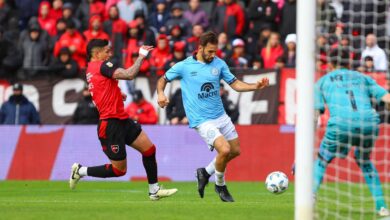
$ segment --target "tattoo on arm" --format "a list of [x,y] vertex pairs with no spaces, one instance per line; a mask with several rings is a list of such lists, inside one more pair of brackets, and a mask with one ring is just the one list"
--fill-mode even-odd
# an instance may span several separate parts
[[139,57],[138,57],[132,66],[126,69],[122,68],[118,68],[115,72],[113,77],[116,79],[122,79],[129,80],[133,80],[136,76],[137,75],[142,64],[143,58]]

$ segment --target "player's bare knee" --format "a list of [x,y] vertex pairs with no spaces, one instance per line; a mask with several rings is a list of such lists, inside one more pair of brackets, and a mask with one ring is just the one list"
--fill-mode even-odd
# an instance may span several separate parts
[[231,151],[229,147],[222,147],[219,151],[218,153],[223,157],[227,157],[226,158],[230,155]]

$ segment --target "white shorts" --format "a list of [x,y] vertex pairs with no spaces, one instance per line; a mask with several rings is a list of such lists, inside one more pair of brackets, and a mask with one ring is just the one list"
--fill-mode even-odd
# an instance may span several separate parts
[[214,148],[214,141],[219,137],[222,135],[226,138],[225,139],[229,141],[238,138],[238,135],[234,125],[228,115],[225,114],[220,117],[216,119],[211,120],[204,122],[195,128],[196,130],[205,142],[209,145],[209,149],[212,151]]

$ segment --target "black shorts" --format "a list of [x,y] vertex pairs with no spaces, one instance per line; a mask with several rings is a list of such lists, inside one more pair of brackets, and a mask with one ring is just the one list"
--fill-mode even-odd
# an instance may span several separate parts
[[122,119],[124,120],[116,119],[104,119],[99,121],[97,131],[98,131],[98,135],[102,148],[104,152],[110,160],[117,161],[126,159],[126,152],[125,145],[130,145],[134,142],[141,132],[142,130],[141,126],[137,123],[130,119]]

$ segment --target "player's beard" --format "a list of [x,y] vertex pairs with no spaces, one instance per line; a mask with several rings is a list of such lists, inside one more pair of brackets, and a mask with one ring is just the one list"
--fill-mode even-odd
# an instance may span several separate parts
[[204,50],[202,50],[202,53],[201,53],[203,61],[208,64],[212,62],[213,61],[213,57],[207,57],[205,53],[204,54]]

